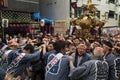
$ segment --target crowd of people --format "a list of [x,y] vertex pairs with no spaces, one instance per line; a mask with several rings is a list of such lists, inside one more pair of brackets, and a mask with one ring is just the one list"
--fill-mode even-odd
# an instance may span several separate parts
[[20,35],[22,34],[11,36],[10,37],[7,33],[4,39],[0,38],[0,80],[120,80],[120,37],[119,35],[113,36],[109,35],[105,35],[94,39],[94,40],[79,38],[81,37],[76,37],[76,35],[59,34],[55,35],[38,33],[34,38],[29,34],[25,35]]

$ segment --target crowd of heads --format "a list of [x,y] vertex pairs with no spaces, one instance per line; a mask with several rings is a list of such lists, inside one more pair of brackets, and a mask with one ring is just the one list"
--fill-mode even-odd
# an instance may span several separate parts
[[[24,49],[31,48],[30,51],[31,52],[35,51],[33,49],[33,47],[38,47],[45,48],[46,48],[46,52],[54,49],[59,52],[61,47],[65,47],[66,49],[66,51],[64,52],[68,53],[66,54],[76,52],[76,49],[80,54],[78,55],[82,55],[82,53],[89,52],[87,53],[91,53],[93,52],[92,48],[93,49],[97,47],[100,47],[104,49],[104,53],[109,50],[110,51],[115,51],[119,53],[119,50],[115,48],[118,47],[120,43],[120,36],[118,35],[112,36],[108,35],[104,35],[98,38],[90,40],[89,38],[87,39],[83,39],[79,37],[77,37],[74,35],[61,34],[53,35],[49,34],[43,35],[42,33],[38,33],[35,37],[32,37],[31,34],[24,35],[18,34],[19,35],[10,36],[7,34],[4,39],[0,38],[0,43],[2,42],[6,44],[13,50],[17,49],[18,48],[22,48],[24,47]],[[32,44],[30,45],[34,46],[32,47],[29,45],[25,47],[24,46],[27,44]],[[61,40],[60,44],[59,42],[57,43],[58,40]],[[42,45],[45,44],[44,46]],[[65,42],[62,42],[63,41]],[[66,46],[63,46],[64,45]]]
[[98,58],[103,57],[101,56],[108,54],[106,53],[111,52],[116,56],[120,55],[120,36],[118,35],[110,37],[112,36],[102,36],[98,38],[90,40],[88,37],[88,39],[84,39],[79,37],[74,36],[76,35],[59,34],[55,35],[47,34],[38,33],[36,36],[32,37],[31,34],[24,35],[18,34],[20,35],[14,35],[13,37],[8,35],[8,34],[3,38],[4,39],[0,38],[0,47],[2,51],[3,45],[4,44],[6,44],[11,50],[15,50],[22,49],[22,53],[23,52],[27,54],[34,53],[35,51],[39,51],[41,52],[43,56],[48,52],[53,51],[51,50],[55,50],[59,53],[60,52],[64,54],[65,55],[69,55],[69,56],[73,54],[74,53],[79,55],[77,56],[81,56],[85,54],[86,53],[87,53],[92,56],[94,57],[92,58]]

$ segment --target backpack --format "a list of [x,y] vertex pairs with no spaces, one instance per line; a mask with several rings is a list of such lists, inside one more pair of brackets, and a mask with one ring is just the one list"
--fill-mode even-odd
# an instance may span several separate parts
[[95,62],[96,71],[95,80],[107,80],[108,79],[109,67],[107,62],[106,61],[102,61],[98,60]]

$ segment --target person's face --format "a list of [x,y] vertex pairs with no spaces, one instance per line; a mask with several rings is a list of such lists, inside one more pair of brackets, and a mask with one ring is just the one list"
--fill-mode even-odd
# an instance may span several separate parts
[[77,39],[76,38],[73,42],[77,45],[81,42]]
[[48,51],[53,50],[53,44],[50,44],[48,45],[47,46]]
[[66,53],[66,49],[67,47],[63,48],[61,49],[63,50],[61,50],[64,55]]
[[103,50],[105,54],[109,49],[109,47],[104,44],[103,45]]
[[75,46],[70,45],[72,46],[68,47],[70,48],[70,52],[73,53],[77,52],[76,51],[76,50]]
[[114,52],[115,56],[118,56],[120,53],[120,47],[116,46],[114,48]]
[[96,48],[94,47],[99,47],[101,45],[97,42],[94,42],[94,43],[93,47]]
[[10,36],[10,39],[12,39],[12,36]]
[[86,51],[86,46],[84,45],[78,45],[77,49],[78,47],[78,53],[81,57]]
[[5,37],[8,39],[9,37],[8,33]]
[[19,41],[23,41],[24,38],[23,37],[19,37]]
[[15,36],[14,34],[14,38],[17,38],[16,34]]
[[118,56],[118,54],[114,48],[114,55],[117,56]]
[[91,48],[92,47],[88,46],[87,45],[86,52],[90,52]]
[[70,40],[72,40],[72,37],[69,37]]
[[93,58],[97,58],[104,55],[103,48],[99,47],[96,47],[93,52],[93,56],[92,54]]
[[73,39],[77,38],[75,37],[77,36],[73,35]]
[[54,42],[56,42],[58,38],[56,37],[54,37],[52,38]]

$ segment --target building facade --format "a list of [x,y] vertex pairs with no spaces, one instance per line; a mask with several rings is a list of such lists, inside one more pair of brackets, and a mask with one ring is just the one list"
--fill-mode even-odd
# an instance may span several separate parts
[[2,0],[1,3],[2,15],[1,16],[2,18],[6,18],[10,20],[10,21],[14,19],[23,20],[32,19],[33,14],[34,12],[38,12],[39,10],[39,0],[33,0],[35,1],[31,0]]
[[[82,7],[80,7],[84,4],[88,4],[87,3],[88,0],[40,0],[41,6],[40,4],[41,15],[47,17],[51,19],[60,20],[67,20],[69,24],[71,18],[75,18],[79,17],[82,13]],[[97,15],[100,20],[101,20],[105,18],[106,20],[106,24],[103,26],[106,28],[111,28],[109,29],[116,28],[118,27],[118,22],[119,18],[118,20],[119,16],[118,18],[119,15],[118,6],[115,4],[118,3],[119,0],[92,0],[92,3],[95,4],[96,4],[96,6],[98,10],[98,11]],[[71,7],[72,2],[73,3],[75,2],[77,3],[77,7],[75,8]],[[104,15],[106,17],[101,17]]]
[[[64,30],[68,29],[70,25],[70,22],[71,18],[75,18],[79,17],[82,13],[82,5],[87,3],[87,0],[0,0],[1,4],[0,9],[0,22],[2,25],[2,19],[9,19],[9,27],[18,27],[29,26],[29,24],[26,24],[33,20],[33,16],[34,12],[40,12],[40,15],[44,18],[52,19],[53,20],[58,21],[56,22],[60,24],[54,24],[57,25],[59,29],[60,28]],[[107,28],[114,28],[118,27],[118,23],[119,19],[118,18],[119,14],[118,5],[115,4],[118,3],[119,0],[92,0],[93,4],[96,4],[98,9],[98,13],[97,14],[98,18],[102,20],[104,18],[101,16],[105,14],[106,23],[104,27]],[[78,3],[76,4],[78,5],[74,8],[70,5],[74,2]],[[63,27],[64,25],[64,29]],[[65,28],[66,27],[68,28]],[[3,31],[0,31],[1,32]]]
[[40,0],[40,15],[43,17],[45,17],[49,19],[55,20],[55,24],[54,29],[55,33],[60,32],[62,33],[66,31],[69,26],[70,16],[70,0]]
[[[107,22],[106,23],[104,27],[109,28],[119,27],[118,26],[118,22],[119,18],[118,20],[119,16],[119,13],[118,8],[119,8],[116,3],[118,3],[118,0],[92,0],[93,4],[96,4],[96,6],[98,10],[98,15],[97,13],[98,18],[102,20],[104,18],[101,16],[105,15],[105,18]],[[78,6],[79,9],[82,5],[87,3],[87,0],[78,0],[77,4]],[[80,9],[76,10],[75,14],[77,14],[77,11],[80,12],[79,10]]]
[[[0,9],[1,7],[0,11],[0,15],[1,13],[0,18],[1,18],[0,21],[1,27],[0,25],[1,29],[3,27],[2,24],[2,19],[7,19],[9,20],[9,24],[8,26],[4,26],[4,30],[0,31],[2,32],[1,34],[5,33],[6,34],[10,32],[11,34],[15,34],[13,33],[17,34],[18,32],[22,33],[26,33],[27,29],[27,27],[31,26],[30,25],[29,23],[34,20],[33,17],[34,12],[39,12],[39,0],[33,0],[35,1],[31,0],[1,0],[0,3],[1,1]],[[26,32],[25,30],[26,28]]]
[[50,19],[59,20],[68,20],[70,15],[69,16],[70,6],[70,0],[40,0],[40,12],[42,17],[46,17]]

